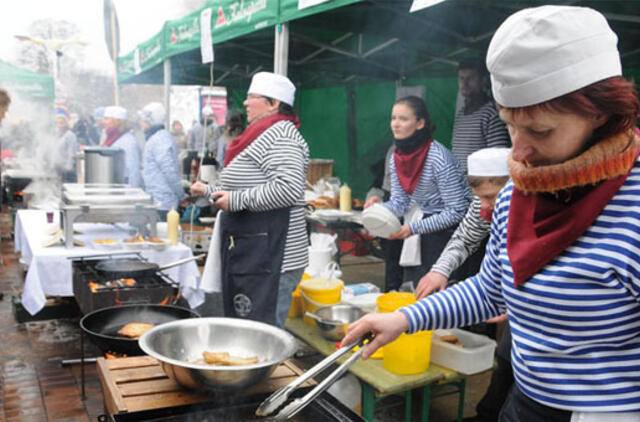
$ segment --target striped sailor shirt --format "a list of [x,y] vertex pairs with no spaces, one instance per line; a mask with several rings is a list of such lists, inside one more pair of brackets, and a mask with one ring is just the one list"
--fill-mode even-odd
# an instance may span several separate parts
[[583,412],[640,411],[640,235],[640,165],[637,161],[629,177],[590,227],[572,244],[519,288],[515,288],[506,246],[509,207],[513,186],[510,181],[499,194],[492,221],[490,237],[481,270],[478,274],[444,291],[426,298],[412,306],[400,309],[409,319],[411,331],[458,327],[478,323],[507,311],[513,337],[512,362],[515,379],[521,391],[531,398],[550,407]]
[[427,217],[421,220],[408,223],[412,234],[420,234],[438,232],[457,225],[462,219],[468,207],[472,197],[471,191],[458,163],[449,150],[441,144],[434,140],[430,146],[421,177],[413,193],[410,195],[405,192],[400,183],[395,168],[395,163],[393,158],[389,161],[391,180],[391,199],[384,203],[397,217],[403,216],[409,211],[412,200],[419,205],[421,210]]
[[464,107],[459,110],[455,118],[452,137],[452,150],[453,154],[458,160],[465,175],[467,174],[467,158],[470,154],[483,148],[496,147],[510,147],[510,138],[505,125],[500,119],[493,101],[490,101],[472,113],[465,115]]

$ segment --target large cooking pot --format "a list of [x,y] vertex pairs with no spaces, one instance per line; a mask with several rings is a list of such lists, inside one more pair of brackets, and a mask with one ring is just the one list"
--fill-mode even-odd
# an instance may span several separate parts
[[[147,354],[158,360],[165,373],[180,385],[196,390],[238,391],[254,385],[267,378],[279,364],[293,356],[297,348],[295,339],[287,332],[274,326],[252,320],[231,318],[211,318],[186,319],[157,326],[143,334],[139,341],[140,348]],[[259,363],[237,366],[221,366],[195,362],[202,359],[202,351],[217,352],[227,352],[234,356],[245,358],[251,356],[258,357]]]
[[94,344],[104,352],[113,352],[133,356],[144,355],[138,344],[138,340],[120,336],[117,332],[128,323],[135,322],[150,323],[156,325],[187,318],[198,318],[199,314],[192,310],[174,306],[149,304],[133,304],[103,308],[92,312],[84,316],[80,321],[80,326]]
[[125,153],[123,149],[102,147],[88,147],[84,149],[85,170],[85,183],[125,183],[124,177],[125,171]]

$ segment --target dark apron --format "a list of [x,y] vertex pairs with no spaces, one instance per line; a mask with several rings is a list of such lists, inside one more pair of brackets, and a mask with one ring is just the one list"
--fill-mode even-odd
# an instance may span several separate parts
[[282,208],[265,212],[253,212],[245,211],[233,213],[222,213],[221,228],[222,285],[224,316],[242,318],[260,321],[275,325],[279,282],[290,216],[290,208]]

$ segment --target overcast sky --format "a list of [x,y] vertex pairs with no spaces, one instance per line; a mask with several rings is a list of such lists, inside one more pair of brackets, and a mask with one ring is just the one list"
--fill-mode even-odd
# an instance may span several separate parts
[[[110,60],[104,39],[103,16],[103,0],[17,0],[6,6],[0,16],[0,59],[15,64],[15,54],[19,41],[14,38],[13,34],[24,34],[31,23],[36,20],[46,18],[65,20],[76,24],[81,32],[80,37],[90,43],[84,49],[87,61],[86,66],[110,74],[113,65]],[[164,21],[178,18],[187,13],[189,8],[205,1],[191,0],[114,0],[120,25],[120,55],[127,53],[138,44],[159,32]]]

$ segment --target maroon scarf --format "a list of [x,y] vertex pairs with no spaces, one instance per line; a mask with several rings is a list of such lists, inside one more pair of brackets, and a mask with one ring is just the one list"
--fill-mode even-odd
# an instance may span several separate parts
[[274,124],[280,121],[290,121],[294,123],[296,127],[299,127],[299,122],[296,117],[282,114],[273,114],[262,118],[252,123],[238,136],[232,140],[227,148],[225,156],[224,165],[225,167],[239,154],[255,140],[259,136],[266,130]]
[[479,215],[482,219],[490,223],[492,220],[493,209],[483,208],[480,209]]
[[410,152],[404,152],[396,147],[393,154],[395,167],[397,176],[403,189],[407,194],[412,195],[421,178],[426,160],[432,141],[430,138],[428,141],[420,145],[414,150]]
[[105,140],[102,145],[102,146],[106,147],[110,147],[117,139],[119,139],[122,134],[117,126],[115,126],[108,129],[106,129],[106,134],[107,136]]

